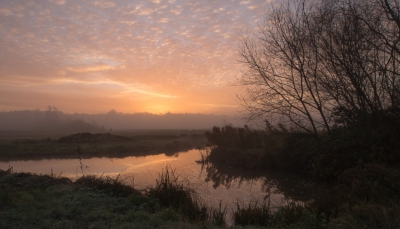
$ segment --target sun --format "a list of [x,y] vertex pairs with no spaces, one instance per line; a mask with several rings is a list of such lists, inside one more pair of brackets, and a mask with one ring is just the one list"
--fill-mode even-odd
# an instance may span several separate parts
[[170,112],[170,107],[162,104],[154,104],[156,105],[151,105],[147,107],[147,112],[155,114],[164,114],[168,112]]

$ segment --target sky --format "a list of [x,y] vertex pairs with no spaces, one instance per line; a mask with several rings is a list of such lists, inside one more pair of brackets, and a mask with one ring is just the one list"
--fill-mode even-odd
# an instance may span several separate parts
[[35,109],[45,110],[49,105],[54,106],[64,112],[105,113],[112,109],[125,113],[133,113],[146,112],[160,114],[168,112],[178,113],[233,114],[240,109],[234,95],[240,92],[240,87],[234,86],[236,77],[240,76],[242,68],[238,61],[239,57],[237,47],[240,36],[244,31],[255,31],[262,20],[271,0],[106,0],[0,0],[0,111]]

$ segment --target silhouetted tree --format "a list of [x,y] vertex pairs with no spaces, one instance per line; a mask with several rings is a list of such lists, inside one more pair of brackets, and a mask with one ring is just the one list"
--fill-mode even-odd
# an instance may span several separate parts
[[399,75],[399,49],[398,44],[400,37],[399,0],[377,0],[371,1],[351,0],[335,1],[289,0],[274,7],[267,12],[264,23],[259,26],[259,31],[242,35],[239,48],[242,62],[247,68],[238,82],[246,88],[244,95],[238,96],[240,102],[246,109],[250,118],[263,116],[267,116],[271,123],[288,125],[318,137],[319,131],[323,129],[330,133],[333,124],[348,124],[367,117],[378,120],[389,116],[397,117],[399,113],[400,86]]

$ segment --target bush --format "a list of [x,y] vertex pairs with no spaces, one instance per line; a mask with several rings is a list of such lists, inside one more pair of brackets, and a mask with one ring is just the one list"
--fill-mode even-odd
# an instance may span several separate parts
[[221,163],[245,169],[259,169],[282,168],[297,171],[304,171],[310,159],[310,148],[316,145],[317,141],[314,137],[308,134],[293,132],[288,132],[282,125],[281,130],[272,130],[268,132],[260,130],[253,130],[246,126],[243,128],[228,126],[222,128],[214,127],[211,132],[206,132],[206,136],[211,146],[211,152],[204,161],[210,160],[215,163]]
[[371,163],[395,167],[400,164],[400,140],[400,125],[396,123],[383,122],[372,124],[364,123],[351,126],[338,128],[330,135],[321,140],[315,147],[311,148],[311,153],[312,157],[308,169],[313,176],[324,179],[331,179],[335,178],[341,173],[347,169],[356,167],[360,163],[368,164]]

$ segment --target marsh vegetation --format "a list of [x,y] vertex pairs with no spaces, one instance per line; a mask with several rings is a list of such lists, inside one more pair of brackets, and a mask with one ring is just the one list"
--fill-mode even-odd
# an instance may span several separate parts
[[[226,203],[220,201],[216,207],[210,207],[198,193],[199,186],[176,174],[174,169],[168,167],[161,171],[154,185],[140,191],[126,185],[116,178],[85,175],[73,182],[68,178],[1,171],[1,226],[21,227],[22,223],[33,228],[48,227],[86,228],[167,227],[214,227],[227,225],[226,217],[231,216],[231,225],[279,228],[400,228],[400,98],[399,64],[400,2],[393,0],[349,1],[314,1],[298,0],[281,2],[267,11],[265,21],[254,34],[244,34],[239,46],[241,61],[246,68],[239,80],[245,93],[238,96],[250,119],[265,120],[265,127],[257,129],[230,126],[216,127],[205,133],[209,146],[196,161],[206,174],[205,182],[212,181],[214,190],[220,186],[229,187],[236,182],[260,180],[265,191],[269,194],[272,188],[287,198],[287,204],[276,207],[272,205],[270,196],[246,202],[237,201],[229,214]],[[163,133],[114,135],[81,133],[53,140],[49,138],[39,140],[1,140],[1,160],[55,157],[79,158],[79,162],[86,157],[121,157],[132,155],[156,154],[160,152],[172,155],[177,152],[207,145],[203,133],[183,133],[168,135]],[[272,178],[275,171],[290,172],[307,176],[306,180],[285,182]],[[247,176],[247,171],[261,170],[266,176]],[[119,116],[115,111],[108,116]],[[227,172],[233,168],[236,172]]]
[[[120,158],[128,156],[141,156],[153,154],[165,153],[171,155],[178,152],[188,150],[194,148],[203,148],[207,145],[203,130],[126,130],[113,133],[98,134],[86,133],[77,133],[72,135],[59,137],[59,134],[56,134],[57,139],[52,139],[52,137],[47,137],[36,139],[34,133],[27,135],[34,137],[22,138],[20,136],[25,136],[26,132],[14,133],[14,138],[0,139],[1,161],[20,160],[35,160],[49,158],[76,158],[80,156],[83,158],[98,157],[105,157]],[[78,145],[80,149],[81,155],[77,152]]]
[[[294,1],[281,1],[267,10],[265,18],[256,31],[243,34],[239,47],[242,63],[245,69],[238,80],[244,91],[238,98],[250,119],[260,119],[266,121],[264,130],[253,130],[247,127],[237,128],[231,126],[215,127],[205,135],[213,146],[210,152],[200,160],[205,163],[220,163],[247,169],[288,170],[306,175],[329,185],[329,195],[301,206],[291,205],[280,209],[289,212],[295,212],[289,224],[298,226],[312,218],[316,220],[318,228],[398,228],[400,224],[399,218],[400,194],[400,150],[400,83],[399,60],[400,8],[399,1],[385,0],[361,1],[357,0],[337,1],[317,1],[298,0]],[[276,221],[270,220],[265,202],[240,208],[244,216],[252,212],[263,219],[251,220],[254,224],[274,225]],[[307,224],[299,227],[310,228]]]
[[[227,225],[226,219],[227,209],[220,201],[218,208],[209,206],[197,191],[197,186],[173,169],[167,166],[158,174],[155,185],[138,190],[133,188],[134,184],[118,176],[114,177],[88,175],[82,176],[73,182],[68,178],[55,174],[45,175],[39,175],[31,173],[14,173],[11,168],[5,171],[0,169],[0,184],[2,188],[0,194],[1,207],[0,209],[1,227],[14,228],[106,228],[141,228],[145,227],[180,228],[213,228]],[[244,204],[238,204],[233,213],[235,217],[234,224],[240,225],[245,224],[246,217],[252,221],[255,215],[246,215]],[[269,215],[275,215],[268,209]]]
[[[208,153],[203,155],[199,162],[209,166],[211,171],[216,169],[212,167],[224,164],[243,169],[262,169],[272,171],[290,171],[303,174],[311,178],[316,182],[324,184],[324,191],[311,190],[307,193],[314,193],[310,201],[303,202],[300,206],[294,203],[282,207],[274,213],[266,202],[260,202],[246,205],[238,206],[237,222],[243,222],[242,217],[246,218],[246,224],[266,225],[289,225],[310,228],[312,224],[317,228],[397,228],[400,224],[399,218],[400,194],[400,163],[398,151],[399,147],[399,124],[375,123],[371,126],[365,124],[332,129],[332,133],[319,133],[321,138],[317,139],[311,135],[287,130],[285,128],[277,129],[271,127],[267,130],[253,130],[248,127],[240,128],[226,126],[221,128],[217,127],[206,133],[208,140],[213,146]],[[284,214],[285,222],[278,221],[269,215]],[[292,191],[301,192],[293,181]]]
[[[149,225],[156,227],[163,225],[183,227],[206,227],[251,225],[255,226],[303,228],[335,228],[344,226],[350,228],[396,228],[399,224],[397,216],[400,212],[399,201],[400,185],[398,181],[400,177],[397,154],[398,144],[397,125],[367,126],[367,125],[334,129],[332,134],[322,133],[319,140],[310,135],[272,127],[266,130],[254,129],[247,127],[215,127],[205,134],[210,147],[199,151],[188,151],[197,156],[188,156],[192,164],[196,161],[202,169],[202,180],[212,184],[212,189],[218,191],[222,187],[226,188],[225,196],[232,190],[249,186],[261,193],[258,198],[250,199],[241,194],[243,198],[228,198],[216,197],[216,204],[211,205],[201,192],[202,186],[191,178],[199,179],[196,174],[192,175],[178,173],[172,168],[158,170],[154,184],[144,187],[137,186],[138,179],[131,183],[131,189],[125,188],[129,181],[126,176],[110,177],[85,171],[84,176],[73,182],[65,177],[50,175],[41,176],[25,173],[2,172],[6,175],[2,179],[2,200],[8,207],[3,209],[5,223],[15,218],[19,208],[25,200],[32,205],[56,207],[59,212],[57,220],[46,211],[34,214],[44,217],[34,226],[39,228],[43,225],[56,225],[58,219],[68,222],[66,228],[73,228],[77,223],[68,212],[69,205],[60,211],[64,197],[59,200],[50,191],[63,195],[72,196],[79,202],[87,199],[86,205],[81,207],[78,219],[88,223],[83,227],[96,226],[95,218],[100,216],[105,227],[122,227],[129,225]],[[125,143],[136,136],[147,139],[154,133],[158,142],[162,139],[190,138],[190,134],[185,135],[182,131],[168,133],[166,131],[161,134],[152,132],[106,136],[102,134],[97,136],[85,134],[80,144],[84,150],[85,143],[89,147],[99,144],[114,144]],[[76,136],[72,135],[47,144],[70,144],[75,168],[79,163],[77,156],[77,144],[69,142]],[[107,196],[103,207],[97,203],[91,203],[99,200],[98,191],[93,190],[99,190]],[[144,202],[134,205],[127,204],[134,195],[138,195]],[[285,202],[278,204],[274,203],[274,194],[285,196]],[[107,212],[119,205],[127,205],[121,211]],[[44,195],[50,198],[43,203],[29,202],[42,200]],[[41,211],[42,208],[30,206],[31,211]],[[33,226],[34,218],[24,222]],[[30,180],[25,185],[21,178]],[[133,191],[132,186],[142,189]],[[83,184],[91,187],[81,189]],[[41,187],[41,178],[46,185]],[[85,165],[90,159],[83,159]],[[186,154],[181,152],[179,158]],[[52,178],[57,178],[55,184]],[[176,202],[170,202],[173,198]]]
[[[0,227],[5,228],[147,228],[151,227],[176,228],[199,228],[205,226],[211,228],[212,224],[205,221],[209,216],[208,209],[201,206],[201,200],[194,197],[195,193],[189,186],[174,179],[172,171],[166,170],[165,174],[161,174],[155,187],[150,187],[146,190],[140,191],[134,189],[117,178],[88,176],[84,176],[73,182],[67,178],[51,175],[38,175],[27,173],[13,173],[11,168],[6,171],[0,170],[0,184],[2,188],[0,192]],[[177,194],[177,199],[166,199],[162,196]],[[192,211],[204,213],[201,219],[194,216]]]

